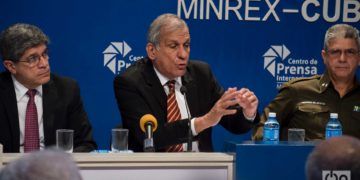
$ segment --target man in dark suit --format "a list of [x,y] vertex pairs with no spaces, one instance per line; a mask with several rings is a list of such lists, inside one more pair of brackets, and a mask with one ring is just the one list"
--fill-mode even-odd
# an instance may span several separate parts
[[47,36],[37,27],[29,24],[16,24],[11,26],[2,32],[0,38],[0,48],[3,64],[7,71],[0,73],[0,142],[3,146],[4,152],[27,152],[44,148],[55,145],[56,141],[56,129],[74,129],[74,152],[88,152],[93,150],[97,147],[92,137],[92,129],[81,100],[79,87],[75,81],[71,79],[58,76],[50,73],[49,59],[47,45],[49,41]]
[[[146,48],[148,57],[141,59],[127,69],[125,73],[116,77],[114,81],[114,88],[124,127],[129,129],[129,148],[135,151],[143,151],[143,142],[145,138],[144,133],[140,130],[139,119],[146,114],[151,114],[155,116],[158,122],[158,127],[154,134],[154,145],[156,151],[162,151],[175,152],[184,151],[188,137],[188,130],[191,129],[192,134],[193,146],[195,151],[213,151],[211,136],[212,126],[220,124],[231,132],[237,134],[244,133],[251,129],[255,121],[258,103],[257,97],[252,92],[245,88],[238,90],[235,88],[230,88],[225,91],[218,83],[212,73],[209,66],[205,63],[198,61],[189,61],[190,45],[190,36],[188,27],[183,20],[172,14],[164,14],[156,18],[152,23],[148,32],[148,42]],[[188,121],[188,115],[186,111],[185,99],[184,95],[179,91],[182,86],[186,87],[186,98],[192,119]],[[177,120],[172,120],[172,113],[179,114]],[[229,107],[237,106],[242,108],[242,110],[237,110]],[[172,94],[175,94],[175,103],[171,100]]]

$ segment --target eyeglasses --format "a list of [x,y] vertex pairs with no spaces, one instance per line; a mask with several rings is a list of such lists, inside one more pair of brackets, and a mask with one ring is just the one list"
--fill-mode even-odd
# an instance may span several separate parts
[[337,49],[330,49],[332,50],[327,50],[327,54],[331,57],[337,58],[341,56],[344,53],[345,56],[348,57],[355,57],[359,55],[359,51],[354,49],[347,49],[343,50]]
[[28,64],[29,64],[30,67],[33,67],[39,64],[40,60],[41,57],[45,59],[45,60],[49,60],[48,50],[45,50],[41,55],[37,54],[30,55],[29,57],[25,58],[27,60],[20,60],[17,62],[24,62]]

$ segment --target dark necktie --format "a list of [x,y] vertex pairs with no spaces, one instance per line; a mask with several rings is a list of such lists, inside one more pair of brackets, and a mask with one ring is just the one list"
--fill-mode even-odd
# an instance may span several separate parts
[[[167,82],[167,86],[169,87],[169,93],[167,96],[167,121],[168,123],[176,121],[181,119],[181,116],[177,101],[176,102],[175,89],[175,81],[173,80]],[[176,144],[178,145],[173,145],[167,148],[166,151],[169,152],[182,152],[183,150],[183,148],[182,144]]]
[[35,89],[31,89],[26,93],[29,97],[29,99],[26,110],[25,123],[25,133],[24,148],[24,152],[31,152],[29,151],[39,150],[39,132],[38,121],[37,110],[36,105],[34,100],[36,92],[36,90]]

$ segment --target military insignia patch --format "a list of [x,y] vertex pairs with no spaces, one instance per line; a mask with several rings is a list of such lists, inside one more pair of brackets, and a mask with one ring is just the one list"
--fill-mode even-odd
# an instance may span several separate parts
[[360,106],[354,106],[354,107],[353,111],[356,112],[360,112]]

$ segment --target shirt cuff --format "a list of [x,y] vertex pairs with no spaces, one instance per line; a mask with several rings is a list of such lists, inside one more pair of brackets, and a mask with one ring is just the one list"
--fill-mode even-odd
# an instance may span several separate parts
[[255,112],[255,115],[252,117],[250,117],[246,116],[244,112],[243,113],[244,116],[248,121],[253,122],[256,117],[257,112],[256,114]]
[[195,136],[199,134],[196,133],[195,126],[195,122],[196,118],[192,118],[191,121],[191,125],[190,123],[191,127],[192,135]]

